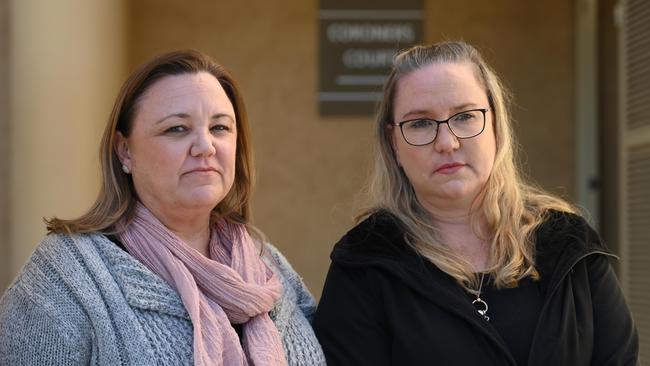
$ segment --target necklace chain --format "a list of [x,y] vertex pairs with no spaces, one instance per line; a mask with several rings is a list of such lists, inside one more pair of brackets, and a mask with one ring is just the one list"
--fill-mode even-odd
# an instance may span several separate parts
[[484,271],[481,276],[479,287],[477,292],[476,299],[472,301],[472,305],[474,305],[478,313],[487,321],[489,321],[489,316],[487,316],[488,306],[488,304],[479,296],[481,296],[482,286],[484,281],[485,273]]

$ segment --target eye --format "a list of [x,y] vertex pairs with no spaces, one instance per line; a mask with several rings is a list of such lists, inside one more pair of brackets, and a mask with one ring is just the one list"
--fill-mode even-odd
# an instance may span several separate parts
[[174,134],[182,133],[187,131],[187,129],[185,126],[177,125],[179,126],[174,126],[169,128],[165,130],[165,133],[169,133]]
[[463,122],[469,122],[473,120],[477,117],[477,113],[476,111],[472,111],[470,112],[462,112],[455,116],[453,118],[454,121]]
[[215,132],[216,133],[220,133],[227,132],[231,130],[231,127],[225,124],[217,124],[211,127],[211,131]]
[[420,119],[418,120],[410,121],[406,126],[410,129],[424,129],[429,128],[433,125],[433,121],[426,119]]

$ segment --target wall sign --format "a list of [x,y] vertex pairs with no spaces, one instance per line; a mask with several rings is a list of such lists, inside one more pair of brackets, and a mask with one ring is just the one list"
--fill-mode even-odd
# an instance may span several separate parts
[[320,115],[326,116],[347,115],[373,115],[378,101],[381,97],[381,89],[392,64],[393,57],[400,50],[421,42],[423,13],[420,0],[399,1],[321,0],[319,13],[320,23],[320,48],[319,107]]

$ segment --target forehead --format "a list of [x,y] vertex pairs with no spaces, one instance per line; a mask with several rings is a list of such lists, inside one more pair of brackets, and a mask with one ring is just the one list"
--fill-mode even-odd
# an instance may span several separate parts
[[225,91],[218,80],[211,74],[207,72],[198,72],[166,76],[155,82],[143,93],[136,103],[138,109],[148,109],[150,106],[157,109],[161,108],[165,109],[182,107],[201,100],[208,100],[220,108],[232,110],[232,105]]
[[473,63],[463,62],[461,63],[433,63],[411,72],[403,77],[397,82],[394,106],[396,117],[401,113],[408,113],[413,110],[420,110],[445,114],[460,105],[471,104],[482,105],[487,103],[487,95],[483,86],[477,77],[478,71]]

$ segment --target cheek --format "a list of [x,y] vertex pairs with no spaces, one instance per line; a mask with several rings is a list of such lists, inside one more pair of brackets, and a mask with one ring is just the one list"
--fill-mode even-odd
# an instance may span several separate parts
[[236,140],[231,141],[227,141],[217,144],[217,156],[219,161],[223,168],[227,168],[230,173],[234,175],[235,163],[237,153],[236,148]]
[[427,147],[416,147],[406,144],[399,147],[400,155],[399,153],[400,164],[406,174],[409,178],[409,180],[417,180],[421,176],[428,177],[432,166],[431,161],[432,153],[425,148]]
[[[183,146],[172,144],[162,144],[150,143],[145,149],[141,149],[137,155],[135,156],[136,160],[140,160],[142,168],[153,171],[164,171],[177,168],[184,160],[186,155],[187,155]],[[142,166],[146,164],[148,166]]]
[[153,141],[149,141],[134,152],[133,158],[134,170],[134,178],[138,177],[140,186],[148,186],[155,190],[164,189],[161,187],[170,187],[175,186],[187,155],[185,147],[179,144],[161,143]]
[[486,154],[486,156],[484,164],[483,180],[487,180],[491,174],[494,167],[494,159],[492,154],[492,158],[488,158],[489,155]]
[[395,128],[390,135],[392,147],[394,152],[395,158],[397,162],[402,168],[406,169],[410,166],[414,164],[418,159],[418,149],[413,146],[408,144],[403,138],[399,129]]
[[481,160],[481,165],[483,168],[483,175],[487,178],[491,173],[494,165],[496,154],[496,142],[494,136],[490,130],[490,134],[485,135],[486,138],[478,145],[479,149],[475,153]]

